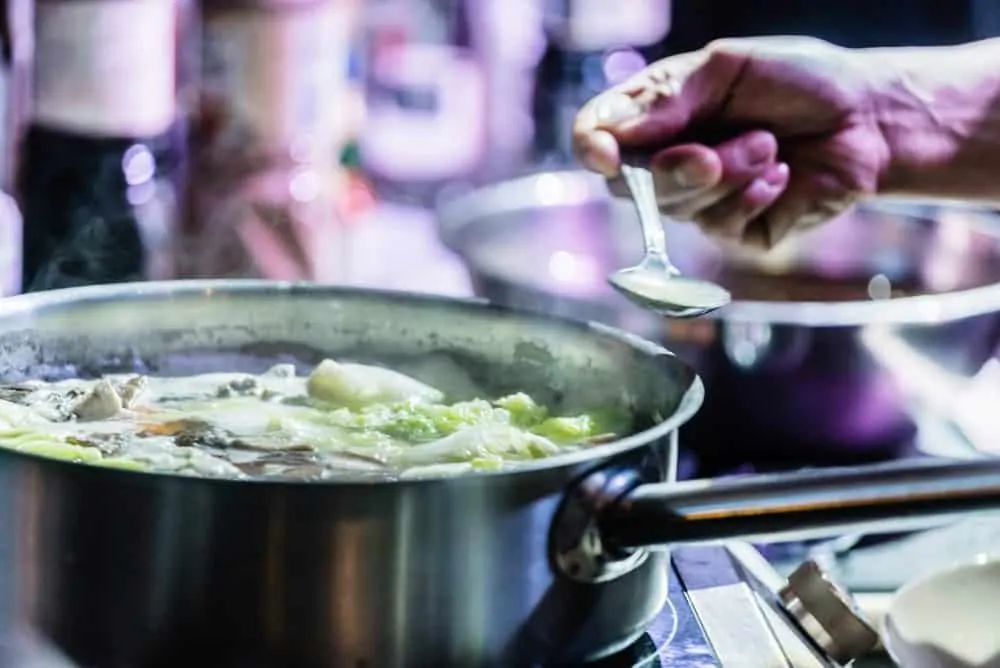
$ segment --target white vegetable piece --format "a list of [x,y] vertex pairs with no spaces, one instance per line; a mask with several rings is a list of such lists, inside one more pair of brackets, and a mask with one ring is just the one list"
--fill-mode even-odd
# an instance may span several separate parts
[[141,375],[136,375],[129,378],[119,385],[117,393],[121,399],[122,407],[130,410],[136,404],[146,390],[148,385],[148,381],[146,377]]
[[404,480],[409,479],[417,479],[430,477],[449,476],[456,476],[466,474],[474,471],[473,464],[465,462],[459,462],[457,463],[435,464],[408,469],[400,473],[399,478]]
[[294,364],[283,363],[274,365],[262,374],[265,377],[292,378],[296,377],[296,369]]
[[339,363],[333,360],[325,359],[315,368],[308,378],[307,390],[310,397],[334,404],[356,408],[376,404],[389,404],[410,401],[433,403],[443,401],[444,395],[439,390],[401,373],[380,367],[349,363]]
[[34,425],[45,425],[51,423],[44,416],[28,407],[4,400],[0,400],[0,428],[8,429],[15,428],[21,428]]
[[116,415],[123,409],[122,400],[108,378],[101,378],[74,406],[72,411],[80,421],[91,421],[107,419]]
[[505,424],[484,424],[463,429],[433,442],[402,449],[395,457],[397,463],[409,466],[436,464],[444,462],[469,461],[478,457],[499,456],[514,459],[527,459],[558,454],[561,450],[555,443],[541,436]]

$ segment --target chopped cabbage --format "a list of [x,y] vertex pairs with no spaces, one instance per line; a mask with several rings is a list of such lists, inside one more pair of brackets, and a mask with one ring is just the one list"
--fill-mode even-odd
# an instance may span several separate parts
[[307,380],[307,392],[311,398],[334,405],[355,408],[376,404],[390,404],[402,402],[441,402],[444,398],[443,392],[398,372],[375,366],[337,362],[326,358],[315,368]]
[[[606,426],[614,421],[586,414],[568,417],[546,417],[549,412],[525,394],[515,394],[490,402],[480,399],[447,405],[415,402],[405,402],[391,405],[375,404],[356,410],[342,408],[325,413],[313,414],[314,418],[324,424],[342,428],[353,435],[346,440],[351,440],[362,434],[381,434],[405,448],[421,444],[435,442],[470,428],[495,426],[507,428],[496,432],[504,434],[521,433],[530,440],[530,435],[541,437],[546,444],[570,445],[583,443],[595,436],[606,433]],[[492,454],[488,457],[474,456],[477,468],[493,468],[497,467],[498,455]],[[345,440],[343,433],[332,440]],[[376,440],[376,444],[384,446],[385,442]]]
[[0,430],[0,447],[4,447],[9,449],[67,461],[94,463],[102,459],[102,454],[97,448],[71,444],[64,439],[51,435],[29,429],[20,428]]
[[[446,436],[466,427],[489,424],[504,424],[529,429],[546,424],[547,410],[537,404],[526,394],[515,394],[491,402],[479,399],[451,404],[425,403],[411,401],[394,404],[373,404],[354,411],[344,408],[332,411],[318,418],[326,423],[356,430],[375,430],[401,440],[412,442],[426,442]],[[578,427],[579,439],[583,440],[594,434],[585,432]],[[587,421],[589,425],[596,426],[595,421]]]
[[585,414],[580,416],[570,417],[555,417],[546,419],[532,428],[533,433],[543,436],[557,443],[580,443],[597,434],[595,420],[589,415]]
[[483,400],[474,400],[450,405],[407,402],[391,405],[372,405],[357,411],[342,409],[327,414],[323,419],[331,424],[349,429],[367,431],[378,431],[397,439],[410,442],[425,442],[434,440],[455,432],[462,427],[493,423],[506,424],[510,421],[509,413]]
[[430,464],[432,465],[414,467],[404,471],[400,475],[400,479],[417,479],[429,477],[448,476],[456,476],[471,472],[475,469],[472,464],[462,462],[458,463]]
[[[106,376],[99,380],[11,386],[0,401],[0,447],[56,458],[116,468],[238,478],[289,471],[330,469],[363,462],[365,471],[389,471],[409,478],[505,468],[509,463],[552,456],[614,437],[630,428],[626,413],[609,411],[557,416],[523,392],[491,400],[477,399],[448,403],[440,391],[409,376],[385,368],[325,360],[308,377],[296,376],[292,365],[276,366],[264,374],[207,374],[185,377]],[[116,390],[134,382],[146,389],[142,404],[123,402],[98,416],[81,412],[79,397],[95,397],[95,388]]]
[[147,466],[139,461],[118,457],[108,457],[95,462],[90,462],[101,466],[132,471],[143,471],[147,470]]
[[49,424],[49,421],[38,412],[26,406],[4,400],[0,400],[0,428],[17,428],[35,425],[40,425]]
[[563,450],[549,439],[509,425],[497,424],[486,424],[466,428],[432,442],[401,449],[395,457],[395,462],[407,466],[415,466],[446,462],[468,462],[498,457],[508,460],[523,460],[540,458],[555,455]]
[[531,397],[523,393],[517,393],[494,401],[495,405],[508,411],[511,423],[521,427],[531,427],[543,421],[548,415],[548,411],[544,406],[539,406]]
[[393,439],[387,434],[377,430],[344,428],[334,424],[325,424],[295,417],[281,417],[273,419],[270,423],[266,437],[276,442],[274,449],[279,450],[282,446],[307,444],[321,451],[333,451],[342,450],[347,447],[372,448],[389,445]]

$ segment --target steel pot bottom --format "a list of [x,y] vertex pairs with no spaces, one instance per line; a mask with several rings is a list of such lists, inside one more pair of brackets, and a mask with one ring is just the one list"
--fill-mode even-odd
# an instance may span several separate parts
[[[633,438],[513,473],[390,483],[290,483],[217,481],[99,469],[0,451],[0,618],[8,630],[29,624],[84,666],[141,668],[199,662],[225,665],[234,659],[286,668],[329,666],[507,666],[571,663],[606,653],[632,640],[663,606],[667,591],[666,553],[655,553],[619,578],[599,584],[559,576],[549,561],[550,524],[567,487],[582,475],[613,460],[641,481],[671,480],[676,428],[701,404],[702,385],[686,365],[657,346],[602,328],[492,308],[479,303],[260,282],[195,282],[77,289],[5,299],[0,310],[0,367],[8,377],[131,368],[163,373],[188,373],[213,369],[258,371],[279,358],[311,363],[326,355],[394,364],[442,359],[491,394],[523,390],[554,406],[627,403],[645,429]],[[421,377],[450,389],[443,377]]]

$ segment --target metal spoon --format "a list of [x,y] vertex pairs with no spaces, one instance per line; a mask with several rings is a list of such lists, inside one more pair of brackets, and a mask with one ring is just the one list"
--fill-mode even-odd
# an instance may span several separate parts
[[634,201],[643,233],[646,255],[638,265],[618,271],[608,277],[609,284],[626,297],[642,307],[672,318],[691,318],[706,314],[730,303],[731,295],[727,290],[714,283],[697,278],[681,276],[681,272],[671,263],[667,254],[665,237],[657,206],[652,173],[648,169],[631,166],[622,166],[622,174]]

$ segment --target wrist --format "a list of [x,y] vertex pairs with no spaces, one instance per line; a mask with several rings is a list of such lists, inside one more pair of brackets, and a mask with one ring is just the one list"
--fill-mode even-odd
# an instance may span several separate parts
[[898,49],[876,49],[859,52],[867,71],[875,73],[873,112],[888,149],[888,158],[880,176],[878,194],[885,195],[983,199],[1000,198],[1000,180],[995,175],[1000,164],[1000,40],[988,40],[957,47]]

